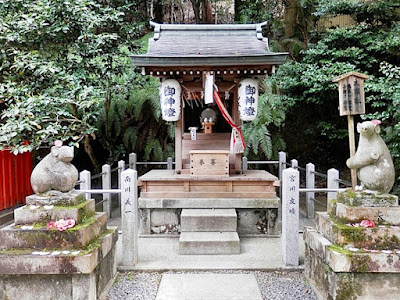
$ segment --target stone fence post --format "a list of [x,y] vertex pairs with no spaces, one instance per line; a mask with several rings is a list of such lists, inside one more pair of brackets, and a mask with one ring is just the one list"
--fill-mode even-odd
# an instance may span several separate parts
[[[120,160],[119,162],[118,160],[118,167],[117,171],[118,177],[118,189],[121,189],[122,179],[122,173],[125,169],[125,162],[124,160]],[[118,196],[118,203],[120,209],[121,207],[121,193],[119,193]]]
[[283,261],[284,265],[299,266],[299,171],[292,168],[283,170],[282,181],[282,235],[281,237],[282,241]]
[[137,170],[137,154],[135,153],[130,153],[129,156],[129,168],[133,170]]
[[[306,166],[306,188],[309,189],[314,189],[315,187],[315,165],[309,162]],[[314,218],[315,210],[314,206],[315,194],[314,192],[307,192],[306,195],[306,200],[307,218]]]
[[[330,189],[338,189],[339,187],[339,171],[333,168],[331,169],[329,169],[327,175],[327,188]],[[332,204],[332,200],[336,198],[337,194],[337,192],[328,192],[327,195],[327,211],[330,212],[331,212]]]
[[138,262],[138,237],[139,217],[137,193],[137,171],[130,169],[128,169],[122,172],[121,197],[121,212],[122,234],[123,265],[126,266],[132,267]]
[[[108,164],[106,164],[102,166],[102,189],[106,190],[110,190],[111,188],[111,166]],[[111,218],[111,194],[109,193],[103,193],[103,211],[106,212],[107,218]]]
[[168,157],[167,160],[167,169],[169,170],[173,170],[173,161],[172,157]]
[[[90,190],[91,188],[91,175],[90,171],[85,170],[80,172],[79,180],[80,182],[80,190]],[[91,198],[91,194],[89,193],[85,193],[85,196],[86,200],[90,200]]]

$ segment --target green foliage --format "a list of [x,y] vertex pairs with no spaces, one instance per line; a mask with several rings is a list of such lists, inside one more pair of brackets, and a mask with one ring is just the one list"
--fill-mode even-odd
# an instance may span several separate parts
[[[28,151],[52,144],[56,139],[60,139],[66,143],[78,147],[80,142],[84,142],[86,151],[95,167],[99,166],[98,160],[112,162],[120,158],[128,151],[142,152],[149,158],[154,156],[160,158],[167,147],[169,135],[162,132],[172,131],[160,121],[160,113],[158,93],[158,80],[141,76],[132,66],[128,56],[133,52],[146,51],[148,36],[138,39],[145,31],[141,19],[145,16],[140,9],[140,1],[72,0],[15,1],[7,0],[0,0],[0,107],[1,111],[0,132],[0,148],[7,146],[12,149],[14,153]],[[156,140],[159,135],[163,137],[161,141]],[[93,142],[97,152],[92,151]],[[25,139],[29,141],[29,145],[24,144]],[[109,154],[104,156],[104,149]]]
[[400,17],[398,9],[400,6],[398,1],[391,0],[381,1],[350,0],[322,0],[320,4],[319,9],[316,15],[339,14],[350,15],[359,23],[364,23],[370,26],[380,26],[389,27],[396,22],[400,21]]
[[[1,147],[8,146],[16,152],[21,152],[38,148],[42,145],[51,144],[54,140],[59,139],[76,146],[88,134],[93,134],[96,129],[94,125],[99,113],[99,107],[107,96],[109,77],[112,72],[117,72],[110,63],[114,55],[120,54],[118,46],[121,42],[137,35],[139,24],[131,25],[126,22],[131,17],[128,13],[132,6],[124,1],[114,1],[113,6],[104,1],[19,1],[1,0],[0,5],[0,26],[2,33],[0,37],[0,100],[3,104],[1,113],[0,140]],[[23,140],[28,140],[31,144],[23,145]]]
[[[338,100],[337,83],[333,83],[332,79],[337,76],[350,71],[356,71],[370,75],[370,79],[365,81],[365,89],[368,114],[362,118],[377,118],[383,121],[382,127],[385,128],[383,136],[388,143],[392,154],[396,159],[399,155],[400,149],[398,142],[399,127],[397,89],[399,85],[398,72],[400,61],[400,25],[398,21],[398,12],[395,18],[392,13],[396,10],[397,5],[389,1],[382,5],[380,1],[333,1],[320,6],[317,14],[321,15],[325,14],[346,13],[344,2],[348,4],[353,17],[360,22],[356,26],[341,28],[329,29],[325,32],[315,36],[315,41],[305,50],[301,51],[301,62],[289,62],[279,68],[275,78],[283,94],[281,99],[287,108],[287,117],[286,128],[293,125],[299,131],[303,133],[303,139],[309,142],[296,146],[298,153],[308,152],[311,144],[314,152],[310,155],[318,158],[318,153],[326,153],[323,157],[336,155],[339,151],[342,157],[347,157],[345,146],[340,148],[341,140],[347,142],[347,124],[345,118],[340,117],[337,110]],[[292,130],[286,129],[287,138],[296,136]],[[319,140],[319,144],[313,144],[312,140]],[[367,18],[367,10],[371,15]],[[397,170],[400,166],[397,162]]]
[[285,144],[283,140],[279,135],[278,129],[282,124],[285,118],[285,113],[282,101],[280,99],[277,95],[273,93],[273,85],[271,80],[268,77],[261,86],[264,91],[259,97],[258,113],[256,118],[253,122],[248,122],[243,125],[243,133],[246,143],[246,149],[244,155],[247,156],[251,155],[260,159],[264,156],[268,159],[278,156],[278,152],[285,148]]
[[368,96],[366,100],[373,107],[373,112],[365,115],[364,119],[380,119],[383,123],[383,135],[393,158],[396,170],[400,170],[400,90],[400,67],[383,61],[380,66],[379,74],[380,76],[375,78],[367,84],[365,89]]

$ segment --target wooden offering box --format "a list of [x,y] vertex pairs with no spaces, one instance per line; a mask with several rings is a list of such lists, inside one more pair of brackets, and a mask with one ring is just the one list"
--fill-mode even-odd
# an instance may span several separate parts
[[190,154],[190,174],[194,176],[229,176],[229,150],[193,150],[189,152]]

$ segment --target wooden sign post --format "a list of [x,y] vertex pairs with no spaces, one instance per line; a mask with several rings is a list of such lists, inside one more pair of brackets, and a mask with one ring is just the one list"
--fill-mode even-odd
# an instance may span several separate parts
[[[354,156],[356,151],[355,145],[354,126],[354,120],[353,115],[365,114],[365,106],[364,83],[363,85],[364,80],[370,77],[367,75],[355,72],[349,72],[333,79],[333,82],[338,82],[339,94],[339,106],[340,116],[347,115],[348,121],[349,140],[350,152],[350,157]],[[353,190],[357,184],[357,175],[355,169],[351,169],[351,179]]]

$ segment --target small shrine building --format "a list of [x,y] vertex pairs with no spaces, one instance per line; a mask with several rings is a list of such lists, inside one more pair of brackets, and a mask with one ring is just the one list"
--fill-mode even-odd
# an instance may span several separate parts
[[[192,24],[159,24],[151,22],[155,35],[149,40],[148,53],[130,56],[133,65],[141,68],[142,74],[160,77],[160,103],[164,120],[175,122],[175,170],[152,170],[139,178],[141,189],[139,204],[141,215],[141,234],[180,233],[180,253],[185,254],[231,254],[240,252],[239,235],[256,234],[276,235],[279,199],[276,195],[276,188],[279,184],[278,178],[265,171],[257,170],[242,170],[241,159],[245,144],[240,128],[242,122],[254,120],[257,114],[258,94],[258,80],[275,72],[276,66],[284,63],[288,53],[274,53],[269,50],[268,39],[262,35],[262,28],[267,23],[250,24],[197,25]],[[221,245],[221,239],[232,246]]]

